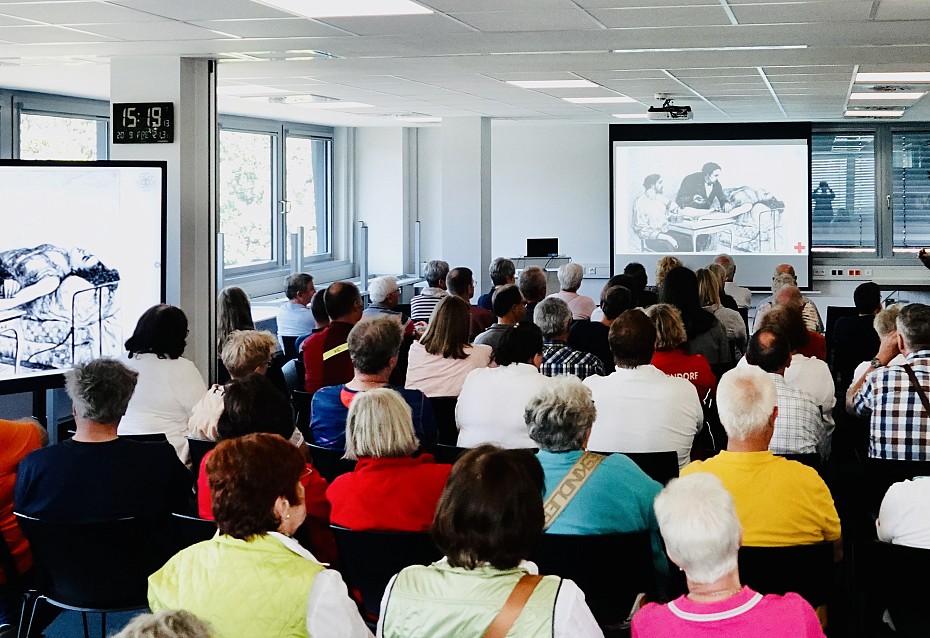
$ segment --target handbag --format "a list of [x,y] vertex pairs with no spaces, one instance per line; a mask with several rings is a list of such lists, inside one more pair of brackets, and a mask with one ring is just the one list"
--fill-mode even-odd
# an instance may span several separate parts
[[500,610],[484,633],[482,638],[505,638],[507,634],[524,608],[536,587],[543,577],[539,575],[524,574],[518,582]]

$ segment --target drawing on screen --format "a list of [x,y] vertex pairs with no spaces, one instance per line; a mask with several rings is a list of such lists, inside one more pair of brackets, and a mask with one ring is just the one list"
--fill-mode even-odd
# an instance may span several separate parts
[[80,247],[64,248],[49,243],[31,247],[23,247],[0,251],[0,368],[18,373],[21,367],[37,370],[67,367],[95,357],[119,354],[120,348],[119,305],[115,294],[120,281],[119,271],[107,267],[94,255]]

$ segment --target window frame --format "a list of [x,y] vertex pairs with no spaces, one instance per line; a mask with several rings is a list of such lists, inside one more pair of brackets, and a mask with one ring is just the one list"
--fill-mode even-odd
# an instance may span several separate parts
[[97,160],[109,160],[110,102],[25,92],[11,93],[12,130],[10,155],[12,159],[19,159],[21,142],[20,133],[20,115],[25,114],[52,117],[72,118],[97,121],[96,138]]

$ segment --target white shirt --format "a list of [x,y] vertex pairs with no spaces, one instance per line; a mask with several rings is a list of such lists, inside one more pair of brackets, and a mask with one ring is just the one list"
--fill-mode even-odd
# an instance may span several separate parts
[[735,282],[729,281],[724,283],[724,292],[732,297],[740,308],[747,308],[751,306],[752,298],[752,294],[749,289],[739,286]]
[[418,340],[411,344],[408,360],[408,367],[405,386],[408,389],[418,389],[428,397],[458,396],[467,375],[474,369],[487,367],[493,350],[490,346],[482,344],[465,346],[466,359],[445,358],[428,353]]
[[[835,406],[836,401],[834,380],[827,364],[819,359],[799,354],[792,354],[790,365],[784,372],[784,381],[788,386],[807,393],[820,409],[824,420],[828,425],[828,434],[832,433],[834,422],[832,415],[832,410]],[[745,367],[750,365],[743,356],[738,363],[736,367]]]
[[[871,361],[864,361],[857,366],[852,377],[854,383],[860,379],[871,365]],[[904,365],[907,361],[905,355],[900,353],[890,361],[886,367]]]
[[123,358],[123,363],[140,374],[126,413],[119,423],[118,435],[164,433],[184,463],[189,459],[188,446],[185,437],[188,433],[188,425],[194,405],[207,393],[207,387],[200,373],[192,362],[182,357],[177,359],[160,359],[156,354],[147,353]]
[[[338,638],[371,638],[372,634],[360,616],[356,605],[349,596],[347,588],[338,571],[327,569],[316,574],[308,599],[306,617],[306,626],[308,634],[313,637]],[[288,549],[306,559],[324,565],[294,539],[277,532],[268,532]]]
[[587,446],[590,451],[613,452],[649,452],[674,450],[678,453],[679,467],[684,467],[690,460],[690,453],[694,438],[703,425],[703,410],[694,385],[685,379],[667,376],[652,365],[642,365],[632,369],[620,368],[606,377],[590,376],[582,382],[592,390],[597,414]]
[[470,372],[466,378],[456,405],[456,422],[459,429],[458,447],[475,447],[483,443],[493,443],[508,449],[539,447],[528,435],[528,428],[524,419],[524,407],[537,393],[551,384],[552,379],[539,373],[535,366],[523,363],[516,363],[501,367],[476,369]]
[[[603,638],[604,635],[585,601],[584,594],[573,580],[563,579],[558,590],[553,615],[553,638]],[[390,593],[396,579],[396,575],[391,578],[386,588],[384,596],[382,600],[377,628],[377,637],[383,636],[383,621]],[[520,567],[526,570],[530,575],[539,575],[538,566],[534,563],[526,560],[520,562]],[[448,560],[444,557],[442,561]]]
[[577,293],[563,290],[548,296],[558,298],[565,301],[572,313],[573,320],[590,319],[595,307],[595,303],[591,297],[584,296]]
[[311,310],[299,303],[288,302],[280,305],[276,318],[277,326],[277,333],[279,337],[286,336],[301,336],[309,334],[317,327]]
[[894,483],[889,487],[881,504],[879,516],[876,522],[876,529],[879,540],[912,547],[930,549],[930,508],[926,507],[930,499],[930,477],[916,477],[915,479]]

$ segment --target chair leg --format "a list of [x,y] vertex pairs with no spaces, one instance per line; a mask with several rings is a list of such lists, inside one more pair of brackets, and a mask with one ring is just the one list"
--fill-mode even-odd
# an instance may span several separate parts
[[[31,634],[34,620],[39,601],[42,597],[36,591],[28,592],[24,593],[23,604],[19,627],[17,634],[19,638],[32,638]],[[31,598],[31,609],[27,623],[26,619],[26,609],[30,602]],[[24,630],[25,623],[25,632]]]
[[101,616],[101,638],[106,638],[106,625],[107,627],[106,618],[106,613],[102,611]]
[[87,613],[85,612],[81,612],[83,625],[84,634],[84,638],[89,638],[89,632],[87,618]]

